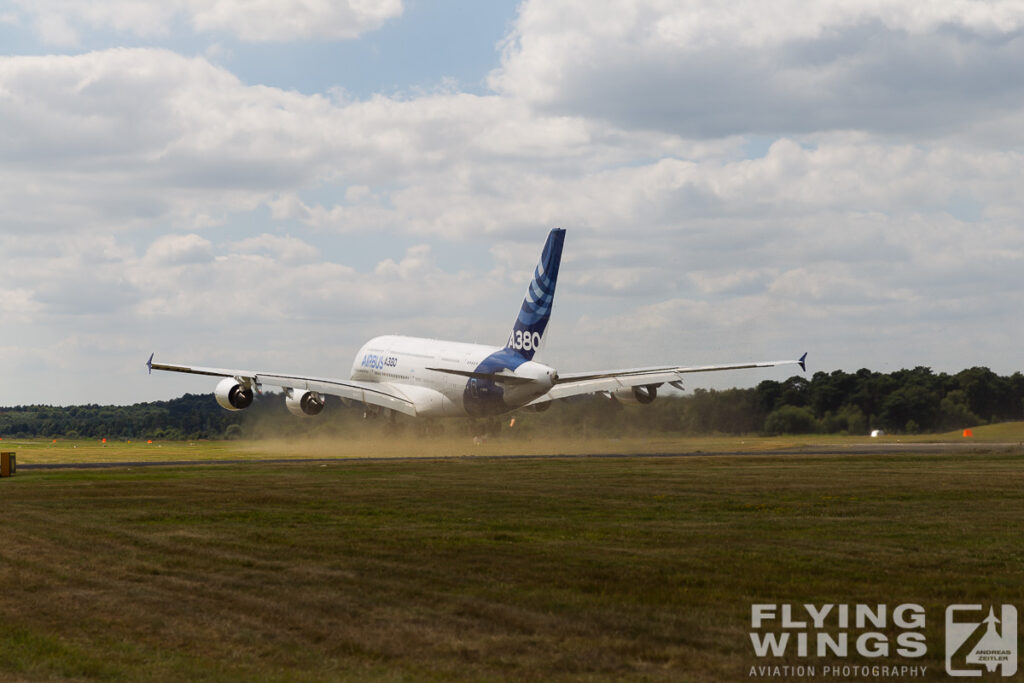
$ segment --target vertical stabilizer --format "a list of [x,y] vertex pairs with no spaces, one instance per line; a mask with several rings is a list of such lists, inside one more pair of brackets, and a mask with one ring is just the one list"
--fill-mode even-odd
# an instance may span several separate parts
[[527,360],[531,360],[542,342],[551,313],[557,277],[559,269],[565,233],[565,229],[553,229],[549,234],[539,263],[530,284],[506,346]]

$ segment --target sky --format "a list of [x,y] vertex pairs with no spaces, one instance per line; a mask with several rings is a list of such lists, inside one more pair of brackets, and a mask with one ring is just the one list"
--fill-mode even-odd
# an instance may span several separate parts
[[[163,362],[347,377],[356,350],[375,334],[396,333],[501,345],[507,337],[549,229],[568,230],[552,321],[541,359],[566,372],[666,364],[709,364],[808,357],[808,372],[869,368],[883,373],[921,365],[950,374],[980,364],[1004,375],[1019,371],[1024,322],[1016,307],[1024,270],[1024,6],[1017,0],[824,0],[810,4],[795,0],[491,0],[0,0],[0,405],[126,404],[212,391],[214,381],[144,371],[150,352]],[[749,386],[792,374],[786,368],[689,377],[687,388]]]

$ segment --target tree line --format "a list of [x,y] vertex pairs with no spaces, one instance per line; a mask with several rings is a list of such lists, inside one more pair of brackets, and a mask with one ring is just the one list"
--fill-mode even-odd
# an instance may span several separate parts
[[187,394],[177,399],[122,406],[22,406],[0,409],[0,438],[197,439],[292,437],[305,435],[331,437],[401,433],[420,435],[473,435],[501,433],[512,438],[548,434],[590,436],[665,434],[797,434],[802,433],[865,434],[876,428],[892,433],[929,433],[1024,419],[1024,375],[1000,376],[985,367],[969,368],[952,375],[918,367],[883,374],[869,370],[818,372],[811,377],[797,375],[781,382],[766,379],[755,387],[720,390],[697,389],[687,395],[662,397],[647,406],[626,406],[597,396],[558,402],[543,413],[524,412],[489,420],[423,420],[400,415],[364,420],[364,408],[330,399],[322,415],[302,420],[289,414],[280,394],[259,395],[251,408],[236,413],[221,409],[211,394]]

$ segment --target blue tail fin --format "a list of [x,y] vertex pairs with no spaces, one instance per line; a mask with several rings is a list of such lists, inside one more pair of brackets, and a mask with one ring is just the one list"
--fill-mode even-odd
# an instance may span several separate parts
[[549,234],[541,258],[527,292],[506,346],[527,360],[531,360],[542,341],[550,317],[562,252],[565,233],[565,229],[553,229]]

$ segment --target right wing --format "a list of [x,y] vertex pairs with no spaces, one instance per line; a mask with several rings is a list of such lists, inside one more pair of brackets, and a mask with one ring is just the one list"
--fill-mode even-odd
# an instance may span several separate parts
[[551,390],[531,403],[531,405],[578,395],[601,392],[611,392],[640,386],[669,384],[682,390],[682,375],[690,373],[759,368],[791,364],[799,365],[805,372],[806,352],[797,360],[785,360],[706,366],[671,366],[617,370],[589,373],[560,374]]
[[241,384],[259,391],[260,387],[264,385],[274,386],[283,388],[317,392],[382,407],[415,416],[416,410],[414,402],[397,387],[391,384],[324,378],[318,378],[244,370],[214,368],[154,363],[152,355],[146,365],[151,371],[156,370],[221,377],[233,377]]

